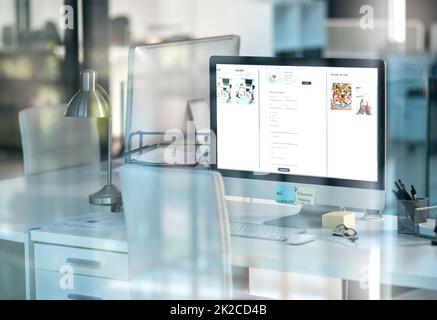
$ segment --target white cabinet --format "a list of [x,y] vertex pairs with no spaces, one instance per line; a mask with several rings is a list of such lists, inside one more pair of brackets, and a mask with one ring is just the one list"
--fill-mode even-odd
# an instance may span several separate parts
[[74,274],[72,276],[72,287],[69,288],[63,287],[63,276],[58,272],[35,269],[35,276],[36,298],[38,300],[126,300],[130,299],[128,281],[124,281],[108,279],[97,277],[93,277]]
[[47,270],[51,271],[60,272],[61,268],[65,266],[69,266],[73,269],[75,274],[122,280],[128,281],[128,277],[127,254],[107,251],[84,249],[58,245],[51,245],[36,243],[34,247],[35,255],[35,269]]
[[75,300],[92,299],[110,299],[121,300],[130,298],[129,292],[128,271],[128,254],[124,253],[100,250],[95,250],[59,245],[35,243],[34,248],[35,292],[36,299],[60,300],[67,299]]

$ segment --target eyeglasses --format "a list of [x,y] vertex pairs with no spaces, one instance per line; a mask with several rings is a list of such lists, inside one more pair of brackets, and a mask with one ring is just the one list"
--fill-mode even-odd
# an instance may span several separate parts
[[333,235],[336,236],[344,237],[348,239],[352,242],[354,242],[359,239],[357,231],[355,229],[349,228],[343,224],[340,224],[333,229]]

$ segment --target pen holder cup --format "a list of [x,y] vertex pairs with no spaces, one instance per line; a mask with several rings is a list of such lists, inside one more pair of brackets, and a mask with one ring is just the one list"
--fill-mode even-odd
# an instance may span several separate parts
[[398,213],[397,217],[398,225],[398,233],[407,234],[411,234],[418,235],[419,225],[421,223],[427,222],[428,216],[429,198],[420,198],[415,201],[413,200],[398,200]]

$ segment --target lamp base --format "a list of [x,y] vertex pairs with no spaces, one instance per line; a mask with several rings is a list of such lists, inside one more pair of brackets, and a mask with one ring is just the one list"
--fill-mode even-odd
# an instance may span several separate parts
[[111,205],[116,204],[122,201],[122,196],[120,190],[114,185],[105,185],[101,190],[95,193],[89,195],[89,201],[91,204],[98,205]]

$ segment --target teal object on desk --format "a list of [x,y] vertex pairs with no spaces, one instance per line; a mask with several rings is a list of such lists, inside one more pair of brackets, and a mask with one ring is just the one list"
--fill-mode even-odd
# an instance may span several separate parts
[[293,186],[281,185],[277,185],[276,190],[276,201],[280,203],[294,204],[296,201],[296,188]]

